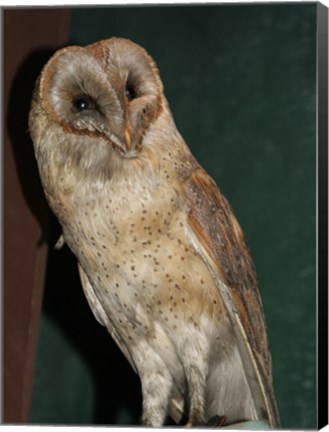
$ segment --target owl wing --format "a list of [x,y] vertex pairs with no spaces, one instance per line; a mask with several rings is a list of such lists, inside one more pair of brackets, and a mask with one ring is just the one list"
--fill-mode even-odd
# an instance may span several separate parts
[[227,201],[218,189],[215,183],[202,168],[198,167],[184,184],[188,205],[188,231],[195,249],[200,254],[207,265],[220,291],[229,316],[233,326],[240,354],[259,419],[266,419],[274,428],[280,424],[272,386],[271,361],[268,345],[265,320],[255,270],[241,229]]
[[105,326],[120,349],[127,359],[136,373],[137,370],[132,357],[126,345],[116,330],[110,318],[104,309],[93,288],[89,281],[88,277],[82,268],[80,264],[78,266],[80,278],[84,293],[87,299],[89,305],[96,319],[101,325]]

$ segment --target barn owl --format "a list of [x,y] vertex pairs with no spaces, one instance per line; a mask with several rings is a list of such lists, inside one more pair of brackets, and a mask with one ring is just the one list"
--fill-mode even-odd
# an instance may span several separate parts
[[185,422],[189,426],[207,425],[213,417],[227,424],[243,420],[265,420],[273,427],[278,427],[279,421],[272,384],[271,363],[262,304],[254,267],[241,229],[228,203],[214,182],[194,158],[176,127],[163,91],[163,86],[156,64],[143,48],[126,39],[112,38],[83,47],[73,46],[58,50],[45,66],[35,86],[29,120],[29,125],[44,191],[51,208],[61,224],[63,238],[77,259],[82,286],[94,316],[109,332],[140,378],[143,398],[142,423],[147,426],[161,427],[169,415],[176,423]]

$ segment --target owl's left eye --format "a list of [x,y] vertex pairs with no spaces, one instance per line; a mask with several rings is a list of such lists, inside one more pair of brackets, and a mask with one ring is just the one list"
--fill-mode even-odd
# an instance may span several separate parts
[[137,93],[135,88],[131,82],[130,84],[129,80],[126,85],[125,92],[125,94],[128,100],[130,101],[136,98],[137,97]]
[[82,95],[77,97],[73,100],[73,105],[76,111],[80,112],[93,108],[93,101],[86,95]]

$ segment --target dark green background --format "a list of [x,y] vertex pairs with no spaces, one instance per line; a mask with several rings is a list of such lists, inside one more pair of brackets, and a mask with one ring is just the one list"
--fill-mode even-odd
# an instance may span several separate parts
[[[145,47],[157,62],[177,126],[198,160],[214,178],[230,202],[246,234],[257,268],[268,325],[277,400],[283,428],[316,428],[316,285],[315,281],[316,187],[316,4],[300,4],[195,6],[191,7],[87,8],[73,10],[69,43],[82,45],[115,35],[129,38]],[[50,254],[39,343],[31,422],[78,424],[92,423],[131,424],[137,422],[140,414],[141,402],[138,379],[103,328],[96,323],[86,303],[76,275],[74,259],[66,248]]]

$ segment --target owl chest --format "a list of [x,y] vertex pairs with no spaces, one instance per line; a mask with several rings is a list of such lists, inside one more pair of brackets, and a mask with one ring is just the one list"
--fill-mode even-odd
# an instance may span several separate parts
[[136,304],[150,304],[161,300],[161,294],[160,289],[166,282],[175,253],[175,248],[181,248],[178,241],[178,229],[182,224],[176,193],[167,196],[159,190],[155,194],[140,188],[126,190],[122,189],[121,193],[111,191],[98,199],[93,193],[87,199],[85,194],[79,194],[76,198],[73,222],[64,227],[64,235],[66,240],[88,277],[98,298],[102,299],[102,302],[108,310],[124,311],[133,320],[136,313]]

